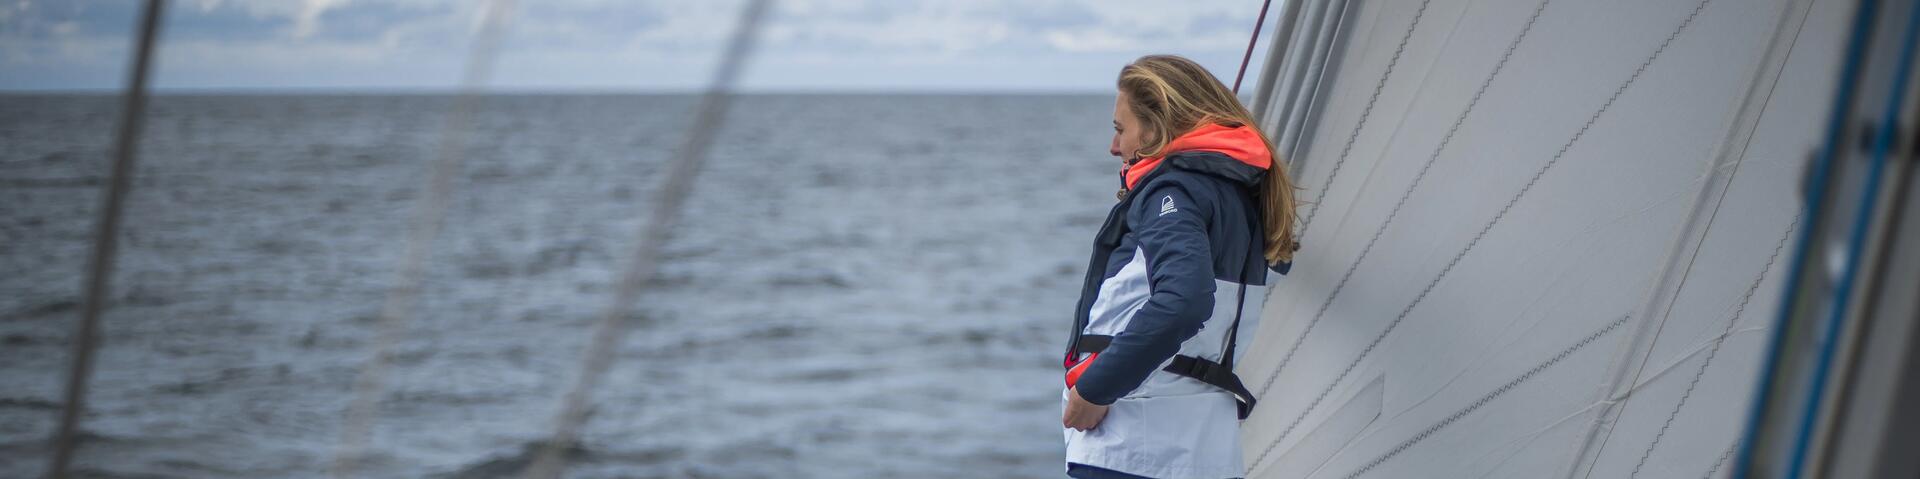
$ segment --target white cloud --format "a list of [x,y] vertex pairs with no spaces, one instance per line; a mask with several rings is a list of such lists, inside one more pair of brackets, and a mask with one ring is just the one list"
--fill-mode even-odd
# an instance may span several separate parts
[[1100,30],[1082,31],[1074,31],[1056,30],[1045,33],[1048,44],[1060,50],[1070,52],[1105,52],[1138,50],[1142,48],[1141,42],[1134,38]]
[[[1156,0],[777,0],[745,82],[755,88],[900,86],[1087,89],[1105,88],[1118,64],[1146,53],[1184,53],[1217,70],[1235,68],[1259,3],[1255,0],[1174,1]],[[256,19],[259,33],[224,41],[215,33],[169,38],[162,46],[160,85],[196,87],[309,87],[452,86],[482,15],[483,0],[192,0],[169,14],[176,21],[197,15],[222,21]],[[518,0],[509,21],[495,75],[505,87],[534,88],[599,85],[641,88],[691,88],[703,81],[736,18],[743,0]],[[34,84],[32,75],[73,65],[123,64],[124,49],[100,49],[96,45],[124,44],[126,37],[102,38],[97,30],[64,28],[73,38],[19,38],[0,26],[0,89]],[[7,16],[33,16],[36,9],[0,9]],[[117,75],[103,75],[96,87],[109,88],[118,83]],[[77,0],[129,9],[130,2]]]

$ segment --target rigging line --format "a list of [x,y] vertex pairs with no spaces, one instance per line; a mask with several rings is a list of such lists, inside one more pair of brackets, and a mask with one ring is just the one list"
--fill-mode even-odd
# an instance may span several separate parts
[[[1344,22],[1347,0],[1313,1],[1304,7],[1288,9],[1299,15],[1295,18],[1297,25],[1290,25],[1291,34],[1280,59],[1284,64],[1274,72],[1282,77],[1270,88],[1279,88],[1278,108],[1270,113],[1275,128],[1273,140],[1277,148],[1282,148],[1283,159],[1298,145],[1295,136],[1301,122],[1297,119],[1309,111],[1307,105],[1314,94],[1331,52],[1336,32]],[[1298,164],[1290,164],[1290,168],[1298,169]],[[1299,2],[1288,2],[1289,7]]]
[[1423,0],[1401,38],[1399,43],[1360,114],[1340,154],[1337,158],[1328,176],[1319,189],[1312,203],[1306,203],[1313,206],[1303,218],[1296,238],[1304,238],[1308,227],[1310,226],[1334,180],[1341,171],[1355,144],[1359,133],[1368,122],[1371,114],[1389,79],[1395,71],[1412,35],[1423,18],[1431,0]]
[[[1793,292],[1803,290],[1800,279],[1807,274],[1813,252],[1812,244],[1823,222],[1820,212],[1829,207],[1824,200],[1829,178],[1836,166],[1833,157],[1839,153],[1843,129],[1847,124],[1848,113],[1854,106],[1854,85],[1862,74],[1868,28],[1874,19],[1876,2],[1860,2],[1852,15],[1843,54],[1840,58],[1839,78],[1820,145],[1803,173],[1801,185],[1801,211],[1814,215],[1813,224],[1798,233],[1796,249],[1790,262],[1784,289],[1774,323],[1786,324],[1797,308],[1804,307]],[[1733,466],[1732,476],[1748,477],[1755,465],[1765,468],[1766,464],[1756,464],[1755,442],[1764,419],[1770,416],[1770,411],[1781,406],[1770,399],[1777,385],[1775,379],[1786,370],[1782,364],[1787,358],[1777,353],[1787,344],[1787,333],[1793,328],[1779,327],[1772,332],[1762,360],[1759,383],[1755,387],[1741,439],[1735,442],[1736,456],[1731,462]]]
[[[1626,91],[1640,78],[1648,68],[1698,16],[1712,0],[1701,0],[1695,8],[1635,70],[1587,120],[1550,160],[1541,166],[1526,183],[1439,272],[1427,285],[1354,359],[1269,445],[1260,457],[1264,458],[1324,400],[1334,388],[1352,372],[1424,299],[1447,275],[1504,217],[1536,185],[1540,179],[1563,159],[1568,151],[1582,138]],[[1389,219],[1375,235],[1375,241],[1393,219],[1391,213]],[[1348,278],[1364,256],[1366,249],[1362,249],[1362,257],[1355,260],[1354,267],[1349,269]],[[1452,135],[1451,130],[1446,137],[1450,139]],[[1430,157],[1427,167],[1433,163]],[[1370,240],[1367,250],[1373,245]],[[1455,129],[1460,124],[1456,120]],[[1427,170],[1423,166],[1422,175]],[[1407,196],[1403,195],[1403,203]]]
[[459,93],[443,125],[425,191],[414,206],[405,249],[382,307],[380,320],[370,355],[356,380],[334,457],[333,476],[340,478],[354,477],[371,435],[379,401],[384,392],[390,353],[405,333],[418,300],[434,240],[439,236],[451,198],[454,176],[461,171],[466,155],[461,151],[468,128],[481,100],[480,93],[488,80],[513,8],[514,0],[489,0],[484,7],[482,22],[469,49]]
[[1288,66],[1292,60],[1288,54],[1297,43],[1290,40],[1296,37],[1295,31],[1299,29],[1302,10],[1298,2],[1283,2],[1282,9],[1275,16],[1276,30],[1269,35],[1274,39],[1263,57],[1263,71],[1258,73],[1252,100],[1249,109],[1256,121],[1264,124],[1273,113],[1276,103],[1285,101],[1282,93]]
[[1632,316],[1622,316],[1564,349],[1554,356],[1538,364],[1445,418],[1412,437],[1403,441],[1385,453],[1373,459],[1344,478],[1351,479],[1359,477],[1384,463],[1413,446],[1431,437],[1438,432],[1507,393],[1599,339],[1616,330],[1627,322]]
[[1711,348],[1693,376],[1690,383],[1674,406],[1654,439],[1648,444],[1630,476],[1636,479],[1653,452],[1661,442],[1682,409],[1689,400],[1692,394],[1734,327],[1739,321],[1757,290],[1777,261],[1788,239],[1799,224],[1800,216],[1796,215],[1781,236],[1765,265],[1746,290],[1735,312],[1726,322],[1720,336],[1715,339]]
[[1232,91],[1237,95],[1243,79],[1256,45],[1270,6],[1272,0],[1264,0],[1256,21],[1255,27],[1251,36],[1233,85]]
[[1413,180],[1379,227],[1335,286],[1314,316],[1286,352],[1255,395],[1264,395],[1272,386],[1313,329],[1320,321],[1371,250],[1394,220],[1440,156],[1450,144],[1454,136],[1493,82],[1502,72],[1517,49],[1528,36],[1541,15],[1552,0],[1542,0],[1536,7],[1523,27],[1510,42],[1499,60],[1483,81],[1436,148],[1416,174]]
[[111,279],[115,265],[118,241],[137,154],[138,140],[142,130],[153,56],[165,4],[164,0],[148,0],[143,5],[138,22],[139,30],[115,140],[108,181],[96,221],[93,247],[91,251],[83,289],[85,296],[78,327],[71,339],[72,354],[58,430],[52,444],[53,453],[47,471],[47,478],[65,478],[79,442],[79,422],[84,410],[88,384],[93,368],[94,353],[97,348],[100,321],[111,293]]
[[590,394],[612,364],[617,347],[628,330],[631,307],[638,297],[642,283],[654,276],[661,246],[668,241],[708,149],[713,143],[731,100],[731,91],[746,59],[753,49],[759,26],[769,8],[770,0],[750,0],[744,8],[709,87],[702,97],[687,137],[672,159],[667,176],[647,222],[641,224],[630,261],[624,271],[612,302],[605,311],[593,333],[593,340],[584,356],[575,386],[564,398],[552,434],[524,476],[534,479],[558,478],[567,464],[562,453],[571,449],[586,421]]
[[[1905,110],[1907,87],[1893,87],[1879,123],[1886,126],[1875,134],[1864,166],[1853,216],[1832,227],[1834,246],[1840,263],[1839,268],[1830,273],[1834,277],[1830,300],[1818,306],[1826,311],[1812,313],[1827,319],[1816,319],[1812,326],[1817,330],[1813,346],[1814,362],[1808,391],[1800,412],[1801,421],[1788,454],[1789,468],[1793,477],[1799,477],[1805,471],[1825,467],[1825,452],[1809,452],[1813,442],[1820,441],[1820,411],[1824,408],[1846,407],[1842,404],[1822,406],[1831,387],[1841,390],[1844,385],[1829,386],[1829,379],[1840,380],[1847,377],[1847,372],[1833,373],[1835,357],[1839,349],[1848,347],[1842,335],[1846,330],[1849,306],[1859,281],[1879,203],[1889,156],[1897,156],[1895,129]],[[1893,67],[1892,85],[1910,85],[1916,54],[1916,47],[1920,42],[1920,6],[1909,5],[1909,17],[1901,30],[1896,63]],[[1847,191],[1835,191],[1836,198]],[[1876,287],[1868,284],[1869,292]]]

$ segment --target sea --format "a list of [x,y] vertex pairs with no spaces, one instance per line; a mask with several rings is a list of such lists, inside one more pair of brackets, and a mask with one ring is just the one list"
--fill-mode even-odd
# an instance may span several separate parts
[[[503,94],[472,98],[419,94],[165,94],[150,103],[82,423],[77,478],[297,478],[330,476],[355,382],[381,337],[380,308],[393,286],[431,165],[444,154],[461,159],[443,229],[429,247],[419,301],[394,343],[359,477],[517,478],[552,431],[563,396],[580,376],[582,357],[661,186],[665,163],[685,140],[697,95]],[[1119,162],[1108,155],[1110,95],[760,94],[735,97],[654,277],[645,284],[608,375],[591,394],[591,413],[578,446],[568,451],[568,478],[1002,478],[1062,476],[1059,364],[1094,234],[1114,198]],[[0,477],[38,477],[47,465],[64,393],[83,281],[119,110],[113,95],[0,95]]]

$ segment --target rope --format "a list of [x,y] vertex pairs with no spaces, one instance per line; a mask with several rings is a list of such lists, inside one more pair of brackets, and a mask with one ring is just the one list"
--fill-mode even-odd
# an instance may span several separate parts
[[383,306],[374,345],[355,385],[334,458],[333,475],[339,478],[358,477],[356,471],[370,437],[380,398],[384,392],[390,352],[404,335],[419,296],[433,242],[442,228],[451,197],[453,178],[462,168],[466,157],[460,152],[465,131],[481,99],[480,92],[488,78],[513,6],[513,0],[490,0],[485,7],[483,21],[470,49],[458,97],[444,125],[425,193],[416,203],[405,250]]
[[586,421],[589,396],[613,362],[617,347],[628,330],[631,307],[639,295],[641,285],[655,274],[660,248],[671,238],[672,230],[691,191],[694,178],[716,136],[731,98],[731,92],[745,59],[751,51],[762,19],[769,7],[769,0],[751,0],[744,9],[714,77],[703,97],[686,139],[671,162],[666,180],[647,222],[641,225],[631,261],[625,269],[612,302],[605,311],[595,329],[574,388],[565,397],[552,434],[524,476],[533,479],[557,478],[567,466],[562,453],[571,449]]
[[78,446],[79,422],[84,409],[88,383],[92,372],[100,320],[111,292],[110,280],[114,269],[125,202],[130,190],[139,138],[143,124],[153,52],[165,4],[164,0],[148,0],[143,7],[139,22],[139,31],[115,142],[107,187],[96,223],[96,230],[83,289],[85,296],[80,322],[72,340],[72,356],[58,431],[52,445],[53,453],[46,477],[61,478],[68,476],[68,469]]
[[1245,51],[1232,88],[1233,93],[1237,95],[1254,50],[1270,6],[1272,0],[1264,0],[1256,21],[1256,24]]

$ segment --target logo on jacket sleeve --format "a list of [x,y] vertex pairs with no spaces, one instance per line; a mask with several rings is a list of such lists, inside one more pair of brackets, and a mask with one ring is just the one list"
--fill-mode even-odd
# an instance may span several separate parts
[[1164,197],[1161,204],[1159,216],[1161,216],[1178,211],[1175,205],[1174,200],[1170,195]]

